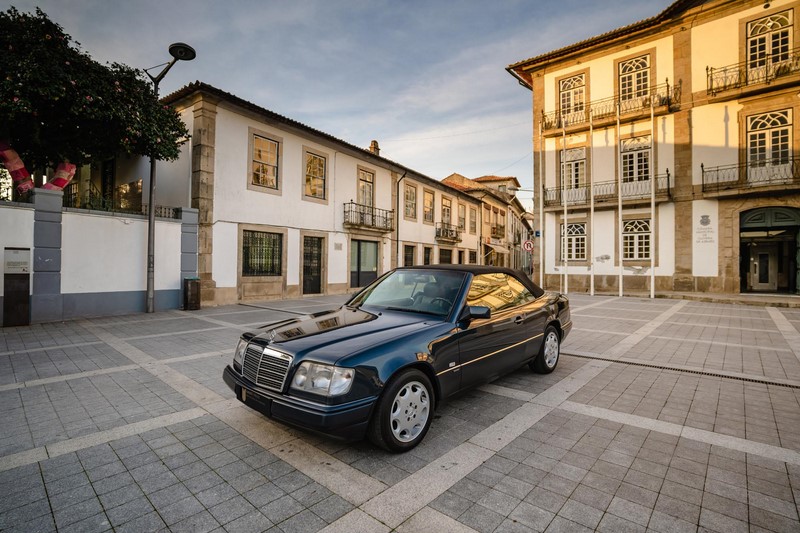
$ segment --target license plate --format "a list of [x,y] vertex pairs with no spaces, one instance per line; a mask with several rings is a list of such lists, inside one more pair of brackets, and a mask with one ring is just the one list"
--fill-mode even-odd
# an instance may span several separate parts
[[243,387],[241,389],[241,398],[243,402],[246,402],[247,400],[247,389]]

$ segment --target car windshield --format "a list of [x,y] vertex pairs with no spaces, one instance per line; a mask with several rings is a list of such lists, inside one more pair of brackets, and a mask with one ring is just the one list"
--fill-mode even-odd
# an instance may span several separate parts
[[369,305],[394,310],[431,314],[441,316],[448,316],[451,311],[463,284],[465,274],[461,272],[438,270],[415,270],[394,271],[360,294],[350,302],[351,306]]

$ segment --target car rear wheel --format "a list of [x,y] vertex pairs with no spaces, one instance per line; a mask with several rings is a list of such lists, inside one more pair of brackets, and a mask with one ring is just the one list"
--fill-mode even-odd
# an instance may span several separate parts
[[558,332],[554,326],[551,325],[546,328],[543,341],[539,353],[535,359],[530,363],[530,367],[534,372],[544,374],[551,373],[557,366],[560,355],[560,338]]
[[391,452],[402,452],[412,449],[422,441],[430,426],[433,416],[434,399],[430,379],[422,372],[415,369],[409,369],[402,372],[390,381],[379,400],[370,425],[369,438],[375,444]]

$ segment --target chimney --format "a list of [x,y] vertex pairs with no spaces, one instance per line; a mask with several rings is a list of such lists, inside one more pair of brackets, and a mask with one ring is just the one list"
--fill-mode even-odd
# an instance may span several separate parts
[[380,150],[379,145],[377,140],[372,140],[369,149],[369,151],[373,153],[374,155],[379,156],[380,154]]

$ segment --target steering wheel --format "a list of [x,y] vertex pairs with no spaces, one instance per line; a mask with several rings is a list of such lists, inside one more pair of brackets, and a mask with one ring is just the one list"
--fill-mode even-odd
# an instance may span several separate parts
[[451,307],[453,303],[449,300],[445,298],[441,297],[435,297],[430,303],[431,306],[440,305],[443,309],[447,309]]

